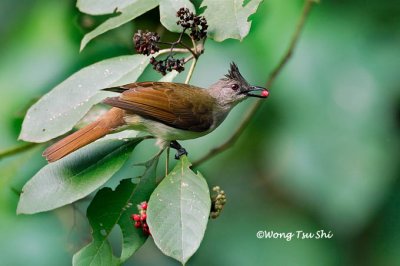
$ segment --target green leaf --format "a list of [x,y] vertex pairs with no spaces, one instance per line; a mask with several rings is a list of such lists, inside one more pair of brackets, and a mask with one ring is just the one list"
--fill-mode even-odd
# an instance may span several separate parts
[[114,93],[101,91],[101,89],[115,85],[121,85],[130,82],[134,82],[142,73],[149,62],[149,57],[142,55],[133,55],[129,56],[123,56],[105,60],[82,69],[71,76],[45,95],[29,109],[24,120],[19,138],[26,141],[35,142],[44,142],[56,137],[69,131],[88,111],[92,106],[105,98],[105,97],[114,95]]
[[262,0],[251,0],[243,7],[243,0],[203,0],[201,7],[207,7],[203,14],[206,18],[209,26],[208,31],[208,36],[219,42],[229,38],[241,40],[249,33],[251,22],[248,21],[248,17],[252,14],[255,13]]
[[104,243],[98,242],[93,242],[86,246],[73,256],[73,266],[86,266],[90,265],[95,266],[115,266],[119,265],[118,260],[114,257],[112,253],[112,249],[108,241]]
[[81,12],[93,15],[101,15],[114,13],[116,11],[120,10],[133,3],[137,1],[135,0],[118,0],[108,1],[88,0],[78,0],[76,5],[77,7]]
[[18,206],[17,213],[29,214],[46,211],[57,208],[76,201],[88,195],[108,181],[123,165],[136,145],[142,141],[142,138],[137,138],[130,140],[100,140],[80,149],[56,162],[48,164],[44,167],[31,179],[23,187]]
[[108,237],[113,228],[118,224],[122,232],[123,238],[122,252],[118,263],[123,263],[144,243],[147,238],[142,231],[134,227],[133,223],[130,217],[133,213],[137,213],[138,211],[136,206],[142,202],[148,200],[156,185],[156,172],[159,156],[158,155],[143,165],[147,168],[146,169],[138,184],[132,183],[131,179],[122,180],[114,192],[111,188],[102,188],[96,195],[87,209],[87,214],[92,230],[93,242],[74,255],[74,265],[98,265],[97,261],[113,261],[112,258],[116,259],[109,250],[105,250],[104,246],[109,246]]
[[160,0],[160,21],[164,27],[173,32],[179,32],[183,31],[181,26],[176,24],[177,20],[176,14],[179,9],[183,7],[188,8],[191,12],[195,13],[195,8],[193,4],[188,0]]
[[82,51],[89,41],[102,34],[110,30],[118,27],[130,21],[152,9],[158,6],[158,0],[136,0],[129,5],[119,10],[121,14],[117,16],[110,18],[101,24],[96,28],[90,32],[85,35],[81,42],[80,50]]
[[209,190],[206,181],[200,173],[195,174],[189,167],[191,165],[186,156],[182,156],[180,160],[172,171],[168,174],[151,195],[148,206],[147,217],[147,221],[154,240],[159,249],[168,256],[172,257],[185,264],[198,248],[203,238],[208,220],[211,204]]

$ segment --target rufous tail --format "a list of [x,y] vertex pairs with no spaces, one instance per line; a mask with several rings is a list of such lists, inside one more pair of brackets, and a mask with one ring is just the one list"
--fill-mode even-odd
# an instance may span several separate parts
[[48,162],[52,162],[56,161],[77,150],[87,145],[104,136],[119,127],[125,125],[124,117],[124,110],[117,108],[112,108],[105,114],[95,121],[83,128],[62,139],[56,143],[49,147],[43,152],[43,156],[47,159]]

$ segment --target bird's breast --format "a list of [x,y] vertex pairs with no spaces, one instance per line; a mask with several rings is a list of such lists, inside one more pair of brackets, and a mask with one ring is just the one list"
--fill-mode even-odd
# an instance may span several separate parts
[[167,125],[160,122],[149,119],[147,119],[135,114],[127,114],[124,118],[127,124],[133,129],[141,131],[147,132],[156,137],[157,138],[169,141],[176,140],[183,140],[194,139],[205,135],[212,131],[211,127],[209,130],[199,132],[197,131],[184,130],[172,127]]

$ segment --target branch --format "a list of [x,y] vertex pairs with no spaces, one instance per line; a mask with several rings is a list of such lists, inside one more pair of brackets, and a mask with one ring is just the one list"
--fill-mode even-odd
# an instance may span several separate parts
[[[312,7],[316,2],[315,0],[306,0],[303,8],[301,16],[297,24],[296,29],[292,37],[288,48],[283,56],[277,65],[270,74],[268,79],[266,83],[266,87],[270,88],[276,78],[287,63],[291,57],[293,53],[298,42],[299,38]],[[211,149],[208,153],[196,161],[192,163],[192,167],[196,167],[233,146],[246,127],[247,127],[252,118],[261,105],[263,100],[258,99],[250,108],[241,122],[239,126],[229,139],[220,145]]]
[[292,36],[289,46],[286,52],[270,75],[268,80],[266,84],[266,88],[270,88],[272,84],[275,80],[278,75],[289,60],[292,57],[293,53],[305,24],[312,7],[316,2],[315,0],[306,0],[302,13],[301,17],[296,26],[296,30]]
[[25,144],[7,149],[2,151],[0,151],[0,160],[6,157],[10,156],[26,151],[35,147],[40,144],[38,143],[25,143]]
[[186,80],[185,79],[185,84],[188,84],[192,76],[197,62],[197,58],[195,57],[194,57],[188,73]]
[[159,55],[168,53],[172,52],[183,53],[187,53],[191,52],[189,51],[185,48],[173,48],[172,50],[169,48],[165,49],[163,49],[158,51],[155,55],[155,56],[159,56]]

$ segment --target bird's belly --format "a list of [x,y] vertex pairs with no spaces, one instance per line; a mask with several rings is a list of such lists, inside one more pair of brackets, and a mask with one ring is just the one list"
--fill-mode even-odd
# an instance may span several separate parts
[[211,130],[200,132],[189,131],[175,128],[169,126],[153,120],[146,119],[138,115],[129,115],[124,118],[127,124],[135,130],[144,131],[149,133],[157,138],[169,141],[176,140],[185,140],[197,138],[208,134]]

